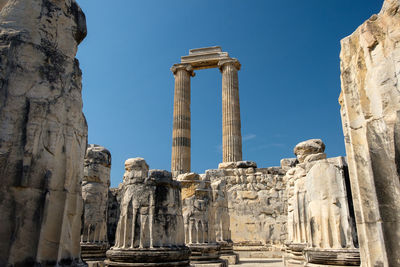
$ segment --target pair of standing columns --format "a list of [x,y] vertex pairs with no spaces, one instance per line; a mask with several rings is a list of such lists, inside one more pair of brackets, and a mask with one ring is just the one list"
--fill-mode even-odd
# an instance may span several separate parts
[[[194,77],[193,67],[189,64],[175,64],[171,69],[175,77],[174,113],[173,116],[173,137],[172,150],[171,169],[174,174],[186,173],[190,172],[191,152],[191,124],[190,101],[190,76]],[[234,59],[223,59],[217,64],[222,73],[222,104],[223,126],[223,162],[242,161],[242,148],[241,127],[238,80],[238,75],[237,71],[241,68],[238,60]]]

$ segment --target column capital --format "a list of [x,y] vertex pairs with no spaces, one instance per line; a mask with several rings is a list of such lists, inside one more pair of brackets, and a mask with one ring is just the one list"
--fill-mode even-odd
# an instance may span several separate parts
[[190,64],[185,64],[177,63],[179,64],[174,64],[171,68],[170,70],[172,71],[174,75],[178,72],[177,71],[181,69],[186,71],[188,72],[190,76],[194,77],[195,75],[193,68]]
[[223,59],[218,62],[218,66],[221,72],[222,72],[224,66],[228,65],[226,64],[231,64],[238,70],[240,70],[241,66],[240,62],[235,58],[226,58],[228,59]]

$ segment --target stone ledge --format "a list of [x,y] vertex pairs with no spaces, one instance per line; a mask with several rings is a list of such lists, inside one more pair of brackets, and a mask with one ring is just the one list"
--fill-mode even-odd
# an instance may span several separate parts
[[184,261],[168,262],[148,263],[139,263],[119,262],[114,262],[109,260],[105,260],[104,262],[106,266],[113,267],[172,267],[177,266],[188,267],[190,266],[189,261]]
[[221,253],[220,258],[227,261],[229,265],[233,265],[239,263],[239,255],[237,253],[231,252],[233,253],[228,255],[224,254],[222,254]]
[[191,262],[210,261],[218,261],[219,259],[220,245],[219,245],[215,243],[207,243],[205,244],[188,244],[187,246],[190,248],[191,254],[190,258]]
[[[168,264],[174,262],[184,262],[188,260],[190,255],[190,251],[188,247],[178,247],[174,248],[159,248],[127,249],[111,249],[107,251],[106,255],[110,262],[113,262],[113,264],[120,263],[163,263]],[[109,265],[112,266],[118,266],[116,265]],[[150,265],[148,266],[154,266]],[[164,266],[170,266],[166,265]],[[159,265],[154,265],[155,266]]]
[[219,260],[201,261],[190,261],[190,264],[195,267],[228,267],[228,263],[227,260],[221,259],[217,259]]
[[333,265],[338,266],[336,265],[353,266],[360,266],[360,254],[358,249],[332,249],[320,250],[309,248],[304,250],[305,257],[308,263],[327,265]]

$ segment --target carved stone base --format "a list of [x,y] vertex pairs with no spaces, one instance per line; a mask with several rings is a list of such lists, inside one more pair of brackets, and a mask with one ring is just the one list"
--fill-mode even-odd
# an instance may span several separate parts
[[107,243],[97,243],[99,244],[93,243],[82,243],[80,244],[81,248],[81,252],[82,258],[85,262],[90,261],[103,261],[106,257],[106,252],[108,248],[109,247]]
[[316,266],[321,265],[328,266],[326,265],[341,266],[360,266],[360,254],[358,249],[322,249],[308,248],[304,250],[305,257],[307,261],[307,266]]
[[216,243],[206,243],[202,244],[187,244],[190,249],[191,253],[190,259],[190,263],[196,267],[227,267],[227,261],[220,258],[220,252],[221,246]]
[[190,251],[188,247],[182,246],[183,247],[159,248],[145,248],[141,249],[137,248],[133,249],[117,249],[113,248],[107,251],[107,260],[105,260],[106,266],[114,266],[118,267],[123,266],[158,266],[167,267],[178,266],[182,266],[189,267],[189,261]]
[[239,255],[233,252],[231,253],[233,254],[228,255],[230,254],[221,254],[220,257],[222,260],[226,260],[227,261],[229,265],[234,265],[239,263]]
[[188,244],[188,246],[191,252],[190,260],[193,261],[209,261],[218,260],[219,258],[220,249],[220,245],[219,245],[215,243],[205,243],[203,244]]
[[303,252],[306,247],[306,244],[298,243],[300,244],[294,243],[293,243],[285,245],[287,246],[286,253],[284,257],[284,263],[286,267],[291,267],[304,266],[304,265],[306,261]]
[[230,265],[236,264],[239,263],[239,255],[233,251],[233,243],[229,242],[218,242],[218,243],[221,247],[220,254],[220,258],[224,260],[227,260]]

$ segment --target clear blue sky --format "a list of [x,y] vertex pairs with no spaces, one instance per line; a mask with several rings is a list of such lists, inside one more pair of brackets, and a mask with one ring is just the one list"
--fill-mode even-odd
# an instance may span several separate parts
[[[111,186],[116,187],[122,180],[125,159],[133,157],[144,157],[152,169],[165,169],[170,170],[174,79],[169,67],[180,61],[180,56],[186,55],[189,49],[217,45],[241,62],[242,66],[239,76],[244,160],[256,161],[259,167],[278,166],[281,158],[293,157],[293,148],[298,142],[312,138],[320,138],[326,143],[326,153],[331,157],[345,154],[338,100],[340,89],[340,74],[339,63],[340,39],[352,33],[358,26],[381,8],[382,0],[251,0],[205,0],[201,1],[187,0],[113,0],[77,0],[87,16],[88,35],[79,48],[78,57],[83,73],[83,90],[84,110],[89,126],[89,142],[104,146],[112,152]],[[192,81],[192,171],[202,173],[207,169],[216,168],[222,157],[221,149],[222,129],[221,76],[218,69],[197,71]]]

